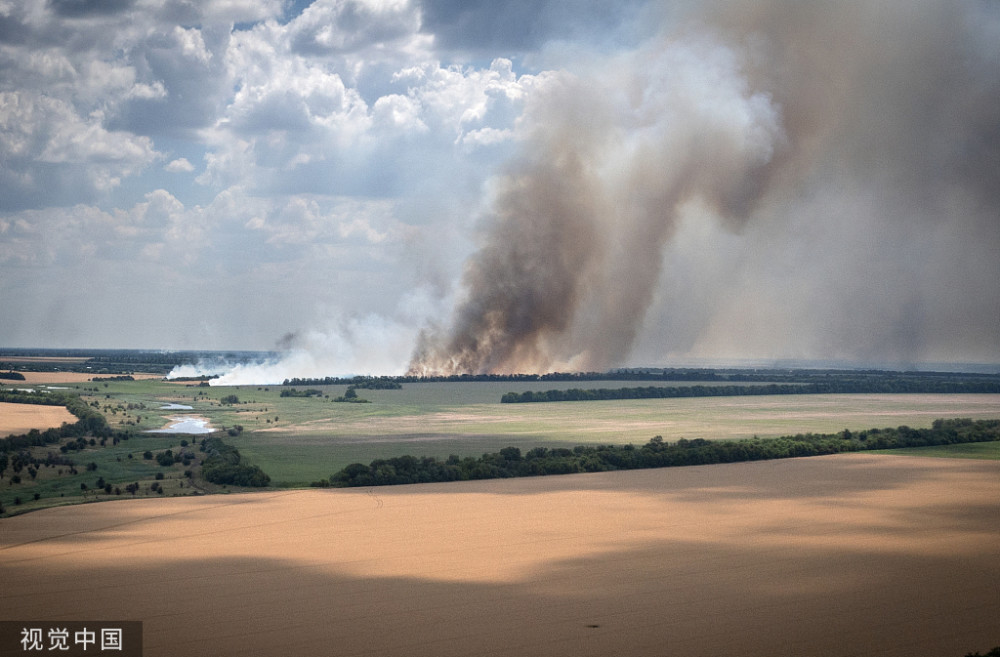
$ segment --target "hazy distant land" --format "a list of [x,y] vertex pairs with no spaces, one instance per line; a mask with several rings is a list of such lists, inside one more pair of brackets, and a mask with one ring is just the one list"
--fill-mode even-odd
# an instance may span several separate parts
[[[876,370],[726,369],[636,369],[602,373],[536,376],[350,378],[298,379],[291,385],[220,386],[205,378],[165,381],[162,377],[185,367],[240,357],[257,364],[266,354],[93,351],[0,352],[0,367],[23,372],[25,382],[5,380],[0,391],[37,390],[34,396],[79,395],[81,405],[107,425],[100,436],[74,434],[31,448],[18,460],[10,450],[0,500],[6,514],[74,501],[210,493],[224,489],[203,476],[204,446],[198,435],[154,434],[188,418],[213,435],[212,446],[231,445],[227,459],[238,455],[239,463],[213,474],[227,489],[237,481],[262,481],[265,473],[270,487],[299,487],[326,480],[349,464],[405,456],[466,459],[512,447],[525,454],[534,449],[571,449],[577,446],[644,444],[657,435],[668,443],[684,439],[737,440],[901,426],[927,427],[938,418],[1000,418],[1000,393],[859,393],[732,395],[738,391],[805,390],[816,381],[853,386],[892,386],[990,390],[1000,384],[1000,375],[984,373],[885,372]],[[638,385],[655,390],[724,390],[727,396],[520,404],[499,403],[506,397],[542,390],[635,390]],[[42,430],[72,418],[62,407],[24,404],[17,411],[37,414],[34,428]],[[0,433],[25,433],[32,427],[8,413],[0,416]],[[334,403],[351,390],[356,404]]]

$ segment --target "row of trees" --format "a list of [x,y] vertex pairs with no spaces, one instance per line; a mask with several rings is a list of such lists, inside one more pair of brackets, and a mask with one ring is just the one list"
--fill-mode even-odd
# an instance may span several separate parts
[[605,372],[555,372],[544,374],[494,374],[418,375],[343,378],[335,377],[286,379],[283,385],[353,385],[357,387],[383,387],[390,384],[433,382],[496,382],[589,381],[649,381],[666,382],[675,381],[725,383],[730,382],[759,383],[838,383],[857,386],[879,382],[900,391],[911,391],[915,381],[928,385],[932,381],[966,384],[974,382],[986,382],[1000,387],[1000,374],[972,373],[873,370],[769,369],[647,368],[614,370]]
[[293,387],[284,389],[280,392],[280,397],[285,398],[308,398],[314,396],[319,397],[323,396],[323,391],[313,388],[302,390]]
[[355,388],[372,389],[400,389],[402,386],[397,377],[384,376],[378,377],[371,377],[357,376],[344,378],[338,377],[306,378],[292,378],[283,380],[283,386],[291,386],[342,385],[346,384]]
[[1000,393],[1000,382],[987,380],[942,380],[926,378],[850,379],[845,378],[827,382],[730,385],[652,386],[607,389],[554,389],[545,391],[507,392],[501,398],[501,403],[516,403],[582,401],[727,396],[810,394],[855,393]]
[[[406,456],[374,460],[369,464],[353,463],[331,476],[328,486],[371,486],[548,475],[724,463],[822,455],[869,450],[993,441],[1000,440],[1000,420],[957,420],[936,420],[931,428],[916,429],[905,426],[853,432],[847,430],[832,434],[801,434],[771,439],[756,438],[736,441],[679,440],[671,444],[658,435],[641,447],[622,445],[577,446],[571,449],[536,447],[523,454],[518,447],[507,447],[479,458],[451,456],[444,460],[428,457]],[[328,485],[325,481],[313,485]]]

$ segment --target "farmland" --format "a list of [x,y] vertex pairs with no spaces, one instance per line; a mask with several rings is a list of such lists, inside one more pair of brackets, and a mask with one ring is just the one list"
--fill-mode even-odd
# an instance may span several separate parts
[[1000,509],[1000,462],[853,454],[829,457],[585,475],[363,489],[270,491],[265,493],[113,502],[5,518],[0,540],[1,616],[32,619],[101,618],[144,621],[145,655],[323,654],[335,646],[337,655],[492,655],[737,654],[748,656],[871,654],[916,657],[960,656],[996,645],[1000,552],[996,519]]
[[[125,473],[129,452],[134,460],[146,450],[178,447],[178,436],[142,433],[164,427],[172,416],[191,415],[207,419],[215,429],[243,427],[239,435],[227,438],[249,461],[259,466],[272,477],[272,485],[296,487],[328,476],[350,463],[410,454],[421,456],[476,456],[511,445],[526,450],[536,446],[571,447],[580,444],[642,444],[657,434],[670,442],[682,438],[735,439],[906,425],[927,428],[936,417],[1000,418],[1000,394],[844,394],[629,400],[542,404],[499,404],[502,394],[537,389],[538,382],[499,381],[406,383],[400,390],[358,390],[370,403],[346,404],[331,401],[345,394],[347,385],[318,385],[319,396],[282,397],[283,386],[211,387],[149,379],[143,380],[64,384],[102,412],[112,428],[133,429],[138,437],[113,449],[95,450],[90,457]],[[189,411],[160,410],[169,403],[192,407]],[[621,385],[619,381],[592,381],[593,387]],[[575,382],[548,383],[546,387],[573,387]],[[49,491],[67,496],[68,490]]]
[[[38,395],[74,393],[127,441],[72,441],[73,472],[59,463],[0,486],[0,500],[9,512],[37,511],[0,520],[1,615],[6,618],[58,619],[95,617],[144,621],[144,655],[319,654],[336,645],[338,654],[501,655],[652,654],[668,646],[672,654],[805,654],[962,655],[998,644],[990,623],[999,612],[995,592],[1000,583],[998,443],[653,470],[352,489],[302,489],[352,462],[404,455],[477,455],[509,446],[523,447],[645,443],[652,437],[734,439],[900,426],[926,427],[941,417],[1000,418],[1000,394],[838,394],[619,400],[578,403],[500,404],[502,394],[537,389],[536,382],[497,381],[405,383],[400,390],[356,390],[367,403],[338,403],[347,385],[323,385],[308,394],[290,396],[283,386],[218,387],[140,379],[63,382]],[[182,416],[198,416],[272,478],[270,487],[254,494],[189,476],[182,462],[159,458],[169,451],[202,457],[203,436],[146,433]],[[56,451],[55,446],[30,448],[37,457]],[[592,381],[592,386],[619,386],[621,381]],[[104,503],[49,509],[82,501]],[[928,459],[919,454],[972,457]]]
[[65,408],[57,406],[48,406],[8,403],[0,402],[0,436],[5,436],[10,434],[25,433],[34,428],[39,429],[58,426],[64,422],[76,422],[77,418],[68,412]]

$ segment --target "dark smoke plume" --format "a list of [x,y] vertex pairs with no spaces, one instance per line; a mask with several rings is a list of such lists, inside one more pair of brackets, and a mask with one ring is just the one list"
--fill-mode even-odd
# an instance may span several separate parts
[[[818,3],[784,0],[760,3],[718,3],[697,15],[663,15],[663,34],[640,49],[613,57],[599,70],[553,75],[526,109],[524,153],[498,181],[483,245],[467,264],[462,297],[450,326],[425,331],[410,364],[413,373],[476,373],[603,369],[624,363],[632,351],[652,305],[683,285],[664,283],[664,253],[682,222],[711,221],[747,241],[738,269],[729,269],[698,303],[706,307],[684,324],[684,340],[663,336],[665,345],[690,351],[700,344],[741,344],[733,335],[776,353],[779,339],[814,357],[906,359],[967,353],[969,344],[989,356],[1000,346],[1000,292],[1000,77],[1000,8],[989,2],[868,2]],[[780,262],[807,267],[780,277]],[[733,331],[734,317],[747,326]]]

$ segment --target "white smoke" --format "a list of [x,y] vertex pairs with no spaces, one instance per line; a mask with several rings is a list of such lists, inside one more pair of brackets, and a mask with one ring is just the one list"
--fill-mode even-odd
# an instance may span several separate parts
[[257,385],[277,385],[287,379],[395,375],[403,374],[420,327],[438,312],[440,301],[433,301],[426,290],[419,289],[403,299],[393,318],[377,314],[337,318],[322,328],[316,328],[284,336],[279,344],[281,356],[261,362],[223,363],[207,363],[175,369],[170,376],[216,376],[209,383],[214,386]]
[[223,359],[200,359],[197,363],[185,364],[176,366],[164,377],[168,380],[185,379],[190,379],[202,377],[214,377],[229,371],[240,363],[231,362]]

